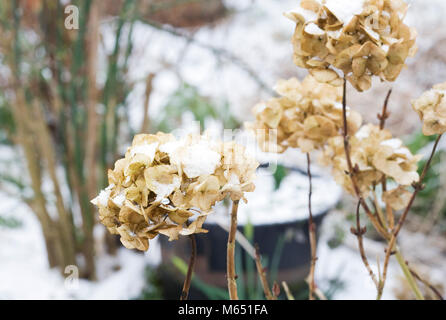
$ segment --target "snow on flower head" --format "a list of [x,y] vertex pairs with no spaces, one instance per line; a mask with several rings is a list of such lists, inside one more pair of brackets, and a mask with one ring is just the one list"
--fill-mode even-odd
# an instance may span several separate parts
[[[91,202],[99,208],[100,220],[112,234],[119,234],[124,247],[146,251],[149,247],[149,240],[160,234],[168,235],[171,240],[176,240],[181,235],[206,232],[202,226],[212,207],[227,196],[234,200],[245,200],[244,193],[253,191],[255,174],[258,164],[253,158],[248,155],[243,147],[233,142],[225,143],[211,140],[208,136],[192,135],[179,139],[169,134],[159,133],[155,135],[149,134],[136,135],[124,158],[116,161],[114,169],[108,171],[109,186]],[[189,224],[187,223],[189,219],[194,220]]]
[[[343,125],[342,108],[342,90],[338,87],[316,81],[310,74],[301,83],[295,78],[279,81],[274,90],[281,96],[255,106],[253,111],[257,120],[252,124],[247,124],[248,128],[254,131],[261,147],[264,151],[275,152],[283,152],[288,148],[298,148],[305,153],[321,148],[329,138],[339,135]],[[355,133],[361,125],[362,119],[358,112],[348,110],[348,120],[349,132]]]
[[405,65],[406,59],[416,53],[416,33],[414,29],[410,28],[403,22],[408,6],[403,0],[301,0],[300,5],[297,9],[287,12],[286,16],[296,23],[296,29],[292,40],[294,48],[294,60],[296,65],[308,69],[319,81],[339,85],[343,84],[338,72],[342,71],[347,77],[350,83],[359,91],[364,91],[370,89],[373,75],[387,81],[395,81]]
[[[422,156],[413,156],[408,148],[404,146],[401,140],[393,138],[390,132],[386,130],[382,130],[377,126],[370,124],[363,126],[356,134],[350,138],[350,153],[353,166],[357,167],[358,171],[355,175],[357,183],[363,196],[368,195],[371,190],[373,185],[379,184],[384,176],[392,179],[400,186],[409,186],[419,180],[419,176],[417,172],[418,163]],[[350,194],[355,194],[350,177],[346,172],[348,172],[348,167],[345,153],[343,137],[340,136],[329,139],[327,145],[324,149],[320,158],[321,164],[332,167],[333,176],[338,184],[342,185]]]
[[419,114],[420,118],[423,122],[423,133],[428,136],[436,134],[442,134],[446,132],[446,83],[435,85],[431,90],[426,92],[419,98],[412,102],[413,109]]

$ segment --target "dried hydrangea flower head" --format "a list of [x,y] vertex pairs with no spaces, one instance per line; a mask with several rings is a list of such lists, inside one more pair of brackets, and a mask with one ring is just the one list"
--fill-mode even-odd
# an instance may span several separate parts
[[362,91],[368,90],[371,86],[372,76],[379,76],[382,80],[395,81],[405,65],[406,59],[416,53],[416,33],[414,29],[410,28],[403,22],[408,6],[403,0],[301,0],[299,8],[284,14],[296,23],[296,29],[292,40],[294,48],[294,60],[296,65],[308,69],[318,80],[338,85],[343,83],[337,71],[342,71],[347,77],[349,81],[357,90]]
[[435,85],[431,90],[426,92],[419,98],[412,102],[413,109],[418,113],[423,123],[423,133],[428,136],[436,134],[442,134],[446,132],[446,83]]
[[[342,88],[316,81],[313,76],[309,75],[301,82],[294,78],[279,81],[274,90],[281,96],[255,106],[253,111],[257,120],[252,124],[247,124],[247,128],[254,132],[262,149],[268,152],[283,152],[288,148],[299,148],[302,152],[307,153],[320,148],[325,144],[328,138],[339,135],[343,125],[342,104]],[[349,132],[355,133],[363,122],[359,113],[349,109],[348,120]]]
[[[353,166],[357,166],[358,171],[355,175],[358,186],[363,196],[367,196],[371,190],[372,186],[380,183],[383,176],[393,179],[398,185],[405,186],[409,186],[418,181],[419,177],[417,170],[419,161],[421,156],[414,156],[407,147],[403,146],[401,139],[392,138],[390,131],[382,130],[377,126],[369,124],[364,126],[353,136],[350,139],[351,158]],[[355,194],[351,179],[346,173],[348,170],[348,165],[345,157],[344,142],[342,136],[330,138],[319,160],[324,165],[332,167],[333,175],[337,183],[343,186],[345,190],[353,195]]]
[[[258,163],[248,155],[243,147],[233,142],[216,142],[205,136],[191,135],[178,140],[171,134],[159,133],[155,135],[145,134],[135,136],[133,143],[126,153],[124,158],[116,161],[114,169],[108,171],[109,186],[92,201],[99,209],[100,220],[112,234],[119,234],[124,247],[146,251],[149,247],[149,240],[160,234],[168,235],[170,240],[176,240],[179,236],[207,232],[201,227],[216,202],[223,200],[228,195],[233,200],[245,200],[244,193],[253,191],[255,174]],[[188,225],[188,219],[194,220]]]

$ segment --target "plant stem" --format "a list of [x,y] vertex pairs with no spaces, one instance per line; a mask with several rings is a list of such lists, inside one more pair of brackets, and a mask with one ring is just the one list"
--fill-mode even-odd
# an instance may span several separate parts
[[376,277],[372,269],[371,268],[366,255],[365,252],[363,241],[363,236],[366,232],[366,227],[362,228],[361,229],[360,218],[360,209],[361,205],[359,201],[356,210],[356,229],[352,227],[351,232],[357,237],[358,243],[358,247],[360,252],[361,258],[369,274],[377,289],[378,289],[379,285],[379,282]]
[[227,273],[228,289],[230,300],[238,300],[237,287],[236,279],[235,258],[235,245],[237,226],[237,214],[239,202],[238,200],[233,201],[231,216],[231,222],[227,246]]
[[191,234],[189,237],[191,241],[191,254],[189,262],[188,269],[185,281],[184,282],[182,292],[180,299],[181,300],[186,300],[188,299],[189,291],[191,284],[193,273],[194,268],[196,260],[197,251],[196,246],[196,242],[195,235]]
[[350,177],[355,194],[359,200],[360,203],[371,222],[379,234],[385,239],[389,238],[388,232],[381,226],[379,222],[373,214],[363,197],[360,189],[357,183],[356,178],[357,167],[353,166],[350,153],[349,137],[348,132],[347,109],[347,81],[344,75],[343,84],[343,98],[342,102],[343,110],[343,133],[344,147],[345,153],[348,169],[348,174]]
[[[380,290],[382,291],[385,283],[390,256],[396,245],[396,240],[399,233],[409,212],[412,207],[416,197],[423,188],[422,183],[430,167],[432,161],[436,152],[438,145],[441,139],[442,135],[438,135],[434,145],[433,149],[420,177],[419,182],[414,184],[414,189],[415,189],[409,202],[392,233],[388,246],[386,250],[386,255],[384,263],[383,276],[383,281]],[[412,274],[406,270],[407,268],[406,264],[401,265],[401,262],[400,265],[410,285],[416,284],[413,280]],[[414,292],[418,298],[425,299],[421,296],[420,298],[418,287]],[[383,293],[381,292],[379,295]]]
[[[421,189],[421,183],[419,183],[409,205],[406,209],[406,211],[401,218],[397,226],[389,239],[389,234],[379,223],[371,211],[361,194],[361,192],[357,184],[356,177],[357,168],[353,166],[350,154],[349,138],[348,133],[347,110],[346,96],[347,94],[347,83],[346,78],[344,75],[343,88],[343,99],[342,103],[343,107],[343,129],[344,147],[348,168],[348,172],[356,195],[359,200],[359,202],[364,209],[376,230],[387,240],[389,240],[389,245],[386,251],[386,260],[385,258],[382,280],[379,281],[378,292],[378,300],[382,297],[389,259],[395,245],[396,237],[415,198],[418,189]],[[423,171],[422,178],[419,180],[422,181],[432,160],[432,159],[441,136],[439,136],[434,147],[434,150],[426,166]],[[408,277],[408,281],[413,285],[416,285],[410,272],[406,273],[403,268],[404,274]],[[387,97],[391,97],[389,93]],[[385,111],[384,109],[383,114],[385,115]]]
[[424,298],[417,285],[414,278],[403,257],[399,250],[396,250],[395,256],[405,276],[408,283],[415,295],[417,300],[424,300]]
[[317,258],[317,254],[316,249],[317,249],[316,238],[316,227],[313,220],[312,207],[312,183],[311,164],[311,160],[310,155],[311,154],[307,153],[307,171],[309,183],[308,203],[309,215],[309,234],[311,250],[311,263],[309,277],[309,299],[314,301],[315,282],[314,277]]
[[[436,288],[430,283],[426,280],[421,278],[417,272],[412,269],[408,266],[410,272],[415,278],[416,279],[421,282],[427,287],[436,295],[439,300],[444,300],[443,296],[442,295],[438,290],[437,288]],[[408,265],[407,263],[406,261],[406,265]]]
[[290,300],[295,300],[295,299],[288,286],[286,282],[284,281],[282,281],[282,285],[287,296],[287,299]]
[[277,299],[272,293],[269,286],[267,279],[265,270],[262,265],[261,261],[261,257],[258,245],[256,245],[255,248],[255,258],[256,266],[262,285],[265,296],[268,300],[275,300]]
[[378,118],[380,121],[380,129],[382,130],[384,129],[386,120],[389,118],[390,114],[387,110],[389,100],[392,93],[392,89],[389,90],[384,103],[382,113],[380,114],[378,114]]

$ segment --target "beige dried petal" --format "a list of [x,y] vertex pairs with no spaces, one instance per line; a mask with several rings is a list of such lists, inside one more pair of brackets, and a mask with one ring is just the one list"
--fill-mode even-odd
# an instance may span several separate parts
[[386,192],[383,194],[383,201],[393,209],[396,210],[402,210],[406,208],[407,207],[412,196],[412,193],[408,191],[408,190],[401,186],[399,187],[394,189]]
[[419,174],[415,171],[407,171],[401,166],[401,162],[396,158],[394,157],[395,151],[391,147],[381,146],[377,151],[373,157],[373,164],[377,169],[381,171],[388,176],[394,179],[397,183],[401,185],[408,186],[415,182],[419,181]]
[[446,88],[446,83],[434,86],[434,88],[426,92],[419,98],[413,101],[412,102],[412,106],[415,111],[419,114],[420,118],[423,122],[423,133],[428,136],[436,134],[442,134],[446,132],[446,92],[444,88]]
[[367,66],[367,59],[363,57],[357,57],[359,58],[354,58],[352,62],[352,66],[353,74],[356,78],[360,78],[361,77],[365,74]]
[[[381,0],[326,0],[307,3],[302,1],[299,7],[286,15],[296,23],[296,27],[292,40],[294,52],[293,59],[296,65],[308,69],[317,79],[327,83],[336,84],[329,81],[329,75],[320,74],[320,69],[328,69],[333,68],[347,76],[355,77],[351,82],[357,90],[363,91],[370,88],[370,83],[368,77],[376,76],[383,80],[395,81],[403,68],[408,57],[412,57],[417,51],[415,40],[417,35],[415,30],[407,26],[403,21],[408,7],[403,1]],[[342,85],[341,81],[337,81],[338,85]]]
[[[171,135],[160,133],[154,135],[136,135],[124,158],[117,161],[113,170],[109,170],[108,174],[110,185],[91,202],[99,208],[99,219],[112,234],[120,234],[123,245],[129,249],[148,250],[150,240],[161,234],[168,236],[170,240],[176,240],[181,235],[206,232],[202,227],[207,215],[215,204],[227,197],[244,199],[244,193],[253,191],[253,182],[258,163],[246,153],[244,148],[233,142],[227,143],[212,140],[206,135],[190,135],[178,140]],[[231,188],[224,172],[229,172],[238,179],[231,179]],[[194,220],[189,225],[188,220]]]
[[318,81],[324,83],[330,84],[335,86],[339,86],[342,85],[342,80],[336,72],[330,69],[311,69],[310,72],[313,77]]

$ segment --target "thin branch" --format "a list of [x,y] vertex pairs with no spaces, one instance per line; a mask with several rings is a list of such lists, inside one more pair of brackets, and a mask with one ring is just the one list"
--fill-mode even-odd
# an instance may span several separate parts
[[[389,117],[391,113],[387,111],[388,107],[389,100],[392,93],[392,89],[391,88],[388,92],[383,105],[382,113],[377,115],[377,116],[380,121],[380,130],[384,130],[386,121]],[[387,203],[386,205],[386,213],[387,223],[390,229],[394,229],[394,219],[393,210]],[[387,178],[384,174],[381,180],[382,190],[383,193],[387,191]]]
[[255,247],[256,259],[255,258],[256,266],[260,279],[264,291],[265,297],[269,300],[277,300],[277,299],[272,293],[267,280],[265,268],[262,265],[261,261],[261,257],[258,245],[256,243]]
[[188,269],[185,281],[184,282],[181,296],[180,300],[186,300],[188,299],[189,291],[193,274],[194,267],[195,265],[197,252],[196,245],[196,239],[194,234],[193,234],[189,236],[189,237],[191,241],[191,254],[189,262]]
[[[439,143],[441,139],[442,135],[438,135],[434,145],[433,149],[429,158],[423,169],[422,173],[418,182],[413,185],[414,189],[415,189],[409,202],[393,231],[388,246],[386,250],[386,254],[384,263],[383,276],[383,281],[382,286],[383,288],[385,283],[387,272],[388,266],[391,254],[394,249],[396,242],[397,237],[404,223],[409,212],[412,207],[418,193],[424,188],[422,183],[429,169],[437,149]],[[422,298],[422,296],[418,295],[417,298]]]
[[389,90],[384,103],[382,113],[377,115],[377,116],[380,121],[380,129],[382,130],[384,129],[386,120],[389,118],[390,114],[387,110],[390,97],[392,93],[392,89]]
[[367,232],[366,227],[361,228],[360,221],[360,209],[361,205],[359,201],[356,210],[356,228],[351,227],[351,233],[355,235],[357,237],[359,250],[360,252],[361,258],[372,280],[375,284],[375,285],[378,290],[379,285],[379,281],[377,280],[376,276],[371,268],[366,255],[365,252],[363,241],[363,235]]
[[[426,280],[422,279],[421,277],[416,271],[409,267],[409,269],[411,273],[417,280],[421,282],[427,287],[436,295],[439,300],[444,300],[443,296],[442,295],[439,291],[438,289],[437,289],[431,284]],[[406,263],[407,265],[407,262]]]
[[152,93],[153,87],[153,80],[155,76],[155,74],[154,73],[150,73],[147,78],[146,81],[145,97],[143,115],[143,122],[140,131],[140,133],[148,133],[149,127],[149,115],[148,117],[149,112],[150,98]]
[[380,233],[384,239],[388,239],[389,236],[387,231],[381,226],[379,222],[373,214],[363,197],[357,183],[356,178],[356,174],[358,170],[357,166],[353,166],[350,153],[350,149],[348,132],[347,109],[347,81],[344,75],[343,84],[343,98],[342,102],[343,108],[343,131],[344,147],[346,159],[348,167],[348,174],[350,177],[355,193],[366,213],[368,217],[379,234]]
[[231,225],[229,234],[228,238],[227,249],[227,275],[228,287],[229,295],[231,300],[238,300],[237,287],[236,279],[235,258],[235,245],[237,226],[237,213],[239,202],[238,200],[233,201],[233,205],[231,215]]
[[312,183],[311,164],[311,160],[310,155],[311,154],[307,153],[307,172],[309,183],[308,201],[309,217],[309,232],[311,251],[311,263],[309,277],[309,299],[314,301],[315,282],[314,278],[315,272],[315,268],[317,259],[317,255],[316,248],[317,250],[316,237],[316,227],[314,223],[312,211]]

